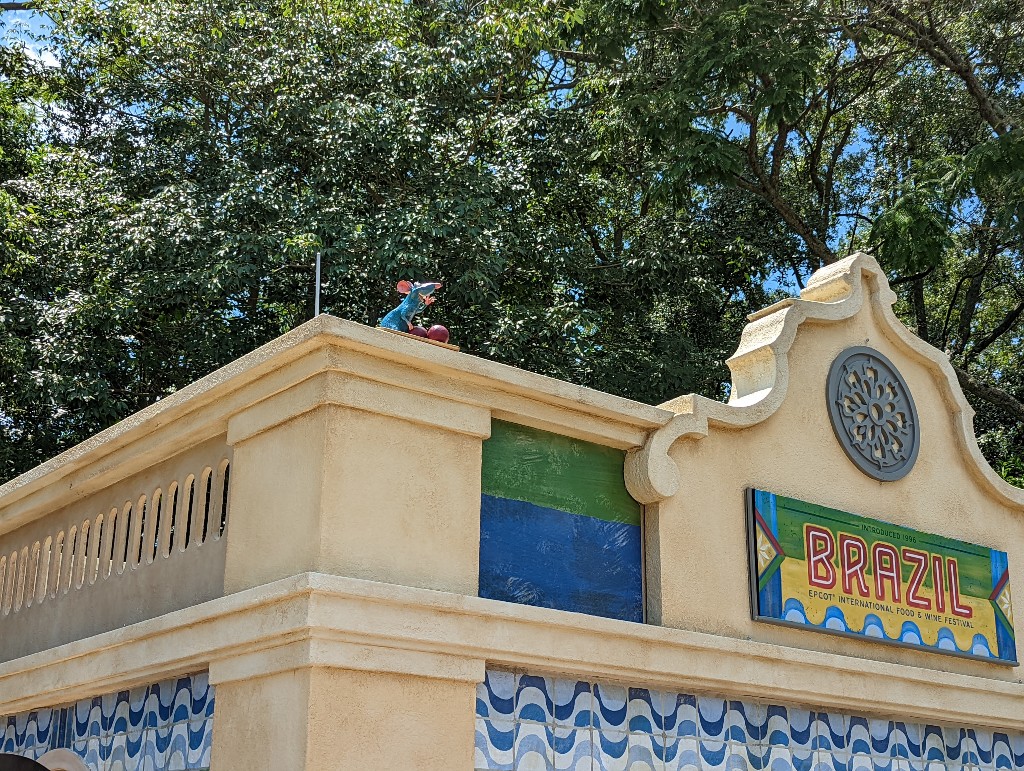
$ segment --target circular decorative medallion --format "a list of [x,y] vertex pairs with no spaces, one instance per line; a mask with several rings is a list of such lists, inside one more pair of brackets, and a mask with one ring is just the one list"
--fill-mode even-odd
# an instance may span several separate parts
[[915,406],[909,389],[896,368],[886,357],[871,348],[859,346],[844,350],[833,363],[827,379],[827,400],[832,427],[843,449],[856,466],[866,474],[881,481],[895,481],[909,473],[917,457],[919,446],[919,424]]

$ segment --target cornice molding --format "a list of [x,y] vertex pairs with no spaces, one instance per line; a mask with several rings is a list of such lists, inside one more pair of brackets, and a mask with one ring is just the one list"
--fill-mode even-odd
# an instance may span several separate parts
[[683,630],[637,624],[433,591],[320,574],[305,573],[0,665],[0,714],[11,714],[159,680],[172,675],[210,668],[212,682],[222,682],[296,668],[322,666],[396,672],[470,682],[483,676],[482,663],[582,677],[895,716],[1024,730],[1024,685],[1016,682],[826,653]]

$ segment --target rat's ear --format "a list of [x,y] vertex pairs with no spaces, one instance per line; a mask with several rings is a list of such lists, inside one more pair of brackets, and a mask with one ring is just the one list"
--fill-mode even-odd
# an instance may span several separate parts
[[398,282],[396,288],[398,292],[404,294],[408,294],[412,289],[412,285],[409,281],[403,280]]

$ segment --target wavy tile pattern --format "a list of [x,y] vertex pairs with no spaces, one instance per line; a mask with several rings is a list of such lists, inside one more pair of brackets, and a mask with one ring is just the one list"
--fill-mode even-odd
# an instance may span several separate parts
[[89,767],[98,771],[187,771],[210,768],[215,689],[209,684],[207,673],[199,673],[132,689],[81,700],[71,704],[0,717],[0,752],[17,754],[36,759],[52,749],[67,748],[80,755]]
[[929,725],[787,706],[538,675],[489,670],[476,695],[475,771],[975,771],[1024,771],[1024,734],[966,727]]

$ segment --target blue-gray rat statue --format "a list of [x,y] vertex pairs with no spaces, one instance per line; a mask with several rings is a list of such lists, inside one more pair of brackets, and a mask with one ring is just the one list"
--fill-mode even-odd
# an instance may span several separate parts
[[443,285],[439,282],[421,282],[412,283],[403,280],[397,283],[397,292],[407,295],[400,305],[391,311],[378,322],[378,326],[407,333],[414,327],[412,321],[415,315],[421,312],[434,301],[433,292]]

